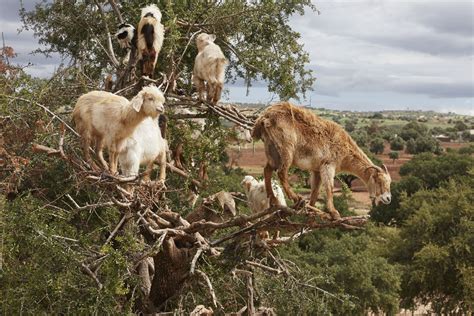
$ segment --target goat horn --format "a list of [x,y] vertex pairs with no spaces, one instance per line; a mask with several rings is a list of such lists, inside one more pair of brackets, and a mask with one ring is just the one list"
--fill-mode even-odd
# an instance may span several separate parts
[[366,171],[372,169],[372,168],[378,171],[380,171],[380,168],[374,165],[375,166],[370,166],[366,168]]

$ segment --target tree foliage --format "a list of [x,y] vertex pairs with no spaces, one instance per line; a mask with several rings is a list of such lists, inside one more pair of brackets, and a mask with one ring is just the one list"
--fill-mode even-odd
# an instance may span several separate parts
[[402,138],[397,136],[390,142],[390,149],[394,151],[399,151],[404,149],[404,145],[405,143]]
[[[194,1],[178,3],[163,1],[157,3],[162,12],[162,22],[166,29],[164,42],[156,71],[180,79],[178,83],[189,92],[190,88],[190,77],[196,51],[194,44],[188,45],[193,33],[200,31],[216,34],[217,40],[230,62],[226,76],[228,81],[243,80],[249,85],[256,80],[266,80],[270,91],[275,92],[285,99],[297,97],[311,88],[314,80],[309,69],[304,68],[310,58],[298,41],[300,35],[289,27],[289,18],[295,14],[304,14],[305,8],[314,9],[309,0],[275,2],[271,1],[259,2],[236,1],[230,2],[199,2]],[[54,2],[39,2],[32,11],[21,10],[21,14],[25,29],[34,31],[35,35],[46,48],[37,50],[46,54],[57,52],[76,66],[89,78],[97,82],[106,74],[111,72],[112,68],[107,47],[107,34],[105,28],[113,32],[119,23],[108,4],[103,7],[105,20],[95,1],[56,1]],[[138,23],[140,8],[144,3],[140,1],[123,2],[121,8],[124,20],[135,25]],[[115,52],[119,53],[118,45],[114,43]]]
[[369,148],[372,153],[377,154],[382,154],[384,150],[384,140],[381,138],[376,138],[370,142],[370,146]]
[[371,212],[371,216],[373,220],[387,224],[400,225],[413,214],[409,208],[400,209],[400,203],[403,199],[412,195],[422,189],[436,189],[445,182],[453,179],[457,179],[466,175],[470,169],[474,168],[474,159],[467,155],[462,155],[455,153],[449,153],[438,156],[428,153],[423,153],[413,157],[413,159],[403,165],[400,170],[400,174],[403,178],[398,182],[392,183],[391,191],[392,195],[392,202],[388,205],[379,205],[374,207]]
[[402,306],[407,307],[414,307],[417,302],[425,304],[430,303],[433,311],[438,314],[447,314],[454,313],[467,314],[474,309],[474,291],[473,282],[474,274],[472,245],[474,245],[474,209],[472,208],[474,195],[472,178],[459,181],[453,180],[439,188],[431,191],[423,190],[404,200],[401,204],[400,211],[413,214],[401,227],[399,238],[396,242],[392,258],[403,265],[402,284]]

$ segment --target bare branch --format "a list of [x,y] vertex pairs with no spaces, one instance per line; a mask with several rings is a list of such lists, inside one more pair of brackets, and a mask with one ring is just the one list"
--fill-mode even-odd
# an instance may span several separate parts
[[95,273],[92,272],[92,271],[86,264],[82,263],[81,266],[82,266],[82,270],[92,278],[96,283],[99,289],[102,289],[103,287],[102,283],[100,282]]
[[29,103],[34,104],[40,107],[44,110],[49,114],[53,116],[53,117],[61,122],[71,131],[77,136],[80,137],[80,135],[62,119],[60,117],[50,110],[45,106],[41,104],[34,101],[19,97],[16,97],[3,94],[0,94],[0,97],[4,97],[15,100],[22,101]]
[[195,271],[195,267],[199,257],[202,254],[203,250],[202,248],[199,248],[196,253],[191,263],[190,274],[193,275]]
[[213,304],[216,308],[217,306],[217,299],[211,282],[209,278],[205,273],[200,270],[196,269],[196,273],[202,277],[206,282],[209,288],[210,293],[213,301]]
[[121,25],[124,21],[122,17],[121,13],[115,1],[116,0],[108,0],[108,1],[115,13]]
[[102,6],[97,0],[93,0],[96,5],[101,16],[103,24],[104,24],[106,30],[107,36],[108,52],[106,52],[112,63],[115,67],[119,67],[120,64],[116,58],[113,48],[110,32],[108,27],[106,18],[103,11]]
[[125,222],[131,218],[131,216],[127,215],[124,215],[109,236],[103,246],[107,245],[115,236],[119,230],[124,224]]

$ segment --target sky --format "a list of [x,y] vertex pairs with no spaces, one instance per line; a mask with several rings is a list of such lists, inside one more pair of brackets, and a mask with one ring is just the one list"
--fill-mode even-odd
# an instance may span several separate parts
[[[366,0],[336,1],[315,1],[318,12],[307,10],[303,16],[296,15],[291,18],[290,25],[302,35],[300,41],[310,56],[309,69],[313,70],[316,80],[312,91],[298,101],[302,104],[333,109],[362,111],[371,110],[431,110],[474,115],[474,1],[438,0]],[[18,34],[21,24],[18,14],[20,0],[0,0],[0,29],[8,46],[12,46],[18,54],[16,62],[22,64],[33,63],[26,71],[35,76],[48,77],[62,60],[58,56],[48,57],[29,54],[40,46],[31,32],[25,31]],[[229,84],[222,101],[267,103],[277,101],[279,96],[268,92],[265,82],[258,82],[251,88],[249,94],[242,83]],[[32,8],[35,0],[22,0],[27,10]]]

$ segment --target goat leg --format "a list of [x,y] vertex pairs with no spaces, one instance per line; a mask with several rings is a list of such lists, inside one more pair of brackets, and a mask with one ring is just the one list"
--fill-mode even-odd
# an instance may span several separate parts
[[288,198],[290,198],[296,204],[300,203],[302,199],[302,197],[297,194],[294,193],[291,188],[288,181],[288,176],[289,166],[281,166],[278,171],[278,173],[277,173],[284,191]]
[[271,179],[272,175],[274,169],[267,163],[265,167],[264,168],[264,179],[265,187],[267,194],[267,198],[269,198],[270,207],[271,206],[276,206],[280,205],[279,201],[277,199],[274,194],[271,183]]
[[326,165],[322,167],[321,172],[321,177],[325,185],[327,200],[326,202],[327,208],[333,219],[340,219],[341,217],[339,213],[334,206],[333,199],[334,178],[335,174],[335,170],[334,166]]
[[317,200],[319,195],[319,192],[321,184],[321,177],[319,171],[312,171],[311,174],[311,188],[310,203],[309,201],[310,206],[315,206]]

